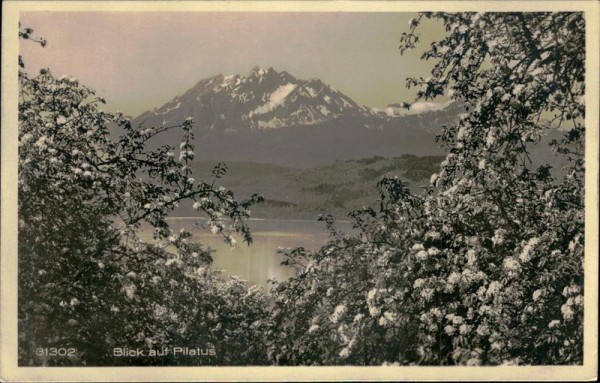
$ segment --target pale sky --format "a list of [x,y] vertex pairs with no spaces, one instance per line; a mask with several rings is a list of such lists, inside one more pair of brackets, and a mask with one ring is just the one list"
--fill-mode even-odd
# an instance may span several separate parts
[[318,78],[341,91],[361,105],[380,107],[403,101],[412,101],[414,93],[405,89],[405,78],[411,76],[427,76],[432,63],[420,61],[420,54],[430,43],[428,36],[440,36],[444,28],[433,22],[422,25],[423,40],[419,49],[401,56],[398,47],[401,33],[408,30],[408,21],[415,14],[403,13],[336,13],[200,12],[40,12],[21,13],[21,26],[32,28],[49,42],[45,49],[24,40],[20,44],[28,73],[47,67],[56,75],[66,74],[75,77],[107,99],[109,109],[121,111],[132,116],[161,105],[196,84],[199,80],[219,74],[248,74],[254,66],[271,67],[278,71],[285,70],[299,79]]

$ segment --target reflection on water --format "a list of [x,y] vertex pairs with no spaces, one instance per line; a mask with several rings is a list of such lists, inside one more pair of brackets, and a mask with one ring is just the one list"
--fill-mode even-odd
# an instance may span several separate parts
[[[240,238],[236,238],[238,244],[234,249],[225,243],[222,236],[213,234],[207,229],[194,228],[195,219],[183,218],[170,218],[169,222],[173,230],[177,231],[181,228],[193,229],[193,239],[215,250],[213,255],[215,267],[223,269],[227,274],[236,275],[249,282],[266,286],[269,279],[285,280],[292,274],[292,270],[287,269],[280,264],[283,259],[277,252],[277,248],[292,248],[301,246],[307,249],[314,250],[318,249],[327,241],[329,234],[325,229],[323,222],[300,220],[289,220],[253,219],[248,222],[254,242],[249,246],[242,242]],[[351,222],[337,222],[336,227],[340,231],[351,232]]]

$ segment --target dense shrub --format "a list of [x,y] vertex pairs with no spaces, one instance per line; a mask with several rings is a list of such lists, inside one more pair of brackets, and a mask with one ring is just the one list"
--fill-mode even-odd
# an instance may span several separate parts
[[[191,360],[187,364],[215,364],[260,363],[265,360],[265,352],[252,347],[239,347],[260,337],[260,318],[266,317],[264,293],[239,281],[225,279],[210,269],[210,251],[190,240],[190,231],[171,232],[166,216],[180,201],[192,200],[197,211],[205,217],[203,222],[234,246],[233,232],[240,232],[248,243],[252,240],[244,222],[251,204],[262,199],[258,196],[236,203],[231,192],[215,185],[226,169],[219,164],[208,181],[194,180],[190,164],[194,157],[192,141],[192,122],[189,118],[179,126],[159,127],[133,127],[124,115],[102,111],[99,106],[103,101],[76,80],[68,77],[55,78],[48,69],[31,78],[22,68],[19,73],[20,88],[19,111],[19,359],[20,365],[87,364],[110,364],[129,363],[112,355],[113,347],[143,348],[147,350],[164,346],[213,347],[218,358]],[[152,138],[174,128],[181,130],[182,142],[177,150],[167,146],[150,151],[145,144]],[[76,357],[49,357],[43,353],[45,348],[76,348]],[[138,236],[142,223],[154,227],[154,240],[146,243]],[[161,363],[155,358],[141,358],[135,363],[146,364]],[[23,29],[20,36],[34,41],[31,29]],[[117,137],[112,132],[120,129],[123,133]]]
[[[274,328],[270,353],[278,364],[379,364],[384,363],[448,365],[545,364],[582,364],[583,334],[584,186],[584,121],[585,27],[582,13],[425,13],[410,21],[410,32],[402,36],[402,51],[413,48],[418,40],[417,28],[425,17],[442,20],[448,35],[430,46],[422,58],[437,60],[429,78],[408,79],[408,85],[418,87],[418,99],[431,99],[444,94],[465,103],[466,111],[453,126],[445,126],[439,138],[448,153],[438,172],[432,175],[426,197],[413,195],[398,179],[385,179],[380,182],[381,198],[379,210],[366,209],[352,213],[361,234],[351,237],[334,232],[330,242],[314,254],[301,249],[287,252],[287,262],[298,271],[294,278],[275,286]],[[551,145],[565,165],[563,169],[532,165],[528,151],[539,142],[542,135],[561,128],[564,139]]]

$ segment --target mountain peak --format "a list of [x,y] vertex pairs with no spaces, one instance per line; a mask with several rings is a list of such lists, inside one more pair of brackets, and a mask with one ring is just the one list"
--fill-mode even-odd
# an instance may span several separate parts
[[270,74],[277,74],[277,72],[271,67],[265,68],[258,66],[254,66],[250,73],[250,76],[262,76]]
[[[318,79],[297,79],[287,72],[258,66],[242,74],[219,75],[201,80],[183,94],[177,96],[159,108],[145,112],[132,121],[133,125],[143,124],[147,126],[175,126],[191,116],[195,122],[194,133],[200,159],[209,159],[272,162],[282,161],[293,166],[309,166],[328,163],[336,159],[355,158],[383,155],[438,153],[438,149],[430,129],[446,122],[443,115],[430,116],[424,113],[422,118],[410,118],[382,113],[376,113],[369,108],[361,107],[340,91]],[[161,138],[160,144],[179,145],[180,136],[174,133],[166,138]]]
[[197,121],[199,126],[205,129],[229,132],[247,129],[268,129],[286,127],[316,125],[331,121],[343,116],[351,115],[355,116],[369,113],[348,97],[319,79],[301,80],[284,71],[279,72],[271,67],[254,66],[247,76],[237,74],[231,75],[219,75],[201,80],[183,95],[178,96],[158,109],[145,113],[143,117],[152,119],[158,118],[163,125],[175,123],[183,117],[192,116]]

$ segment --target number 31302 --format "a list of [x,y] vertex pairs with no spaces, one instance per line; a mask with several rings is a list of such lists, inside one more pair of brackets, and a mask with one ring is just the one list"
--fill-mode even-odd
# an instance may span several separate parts
[[57,348],[51,347],[53,348],[37,348],[36,351],[36,355],[39,356],[49,356],[70,357],[75,357],[76,355],[76,349],[74,348]]

